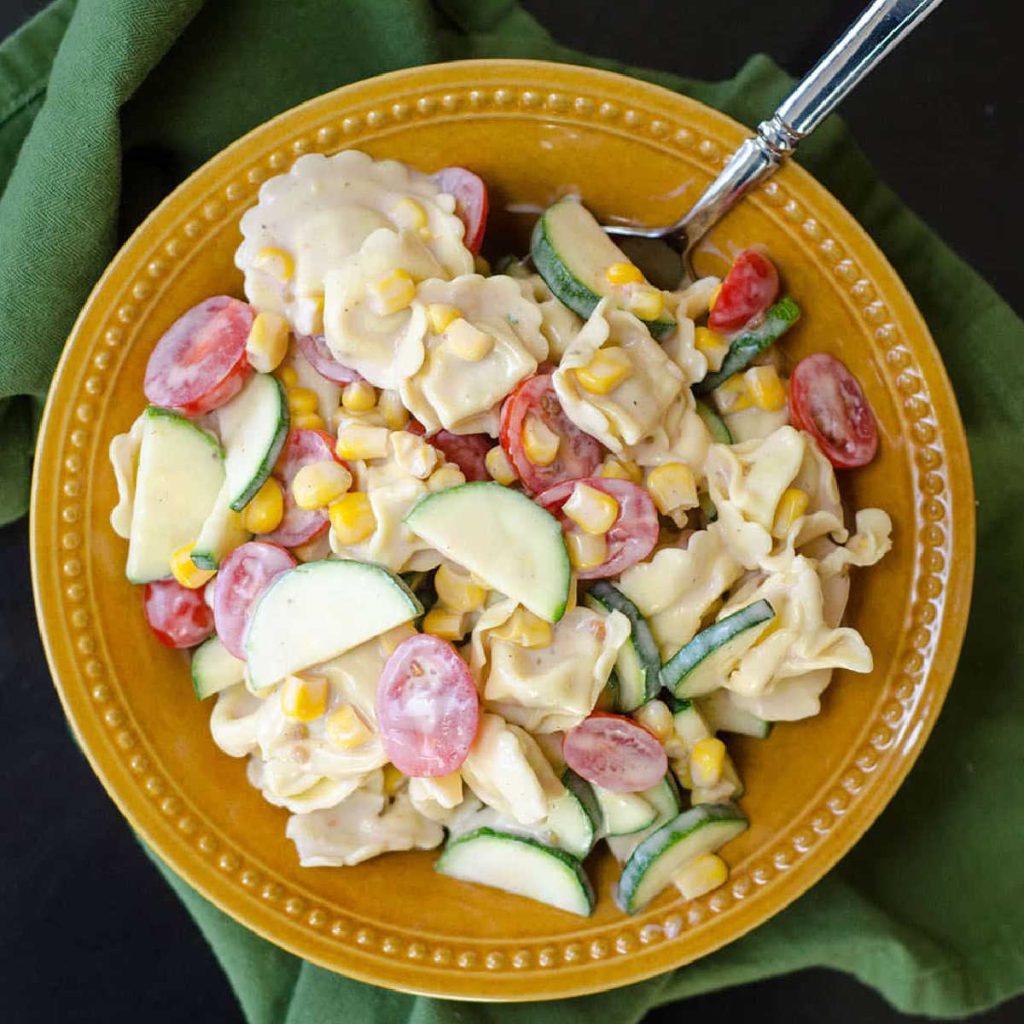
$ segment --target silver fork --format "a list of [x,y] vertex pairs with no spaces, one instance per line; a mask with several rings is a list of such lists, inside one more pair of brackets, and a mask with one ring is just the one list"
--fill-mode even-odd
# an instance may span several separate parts
[[797,147],[873,68],[935,9],[943,0],[874,0],[777,108],[773,116],[759,125],[755,135],[745,140],[689,211],[671,226],[646,227],[623,224],[602,225],[608,234],[665,242],[681,254],[685,277],[695,281],[691,255],[702,237],[753,187],[771,175],[795,151]]

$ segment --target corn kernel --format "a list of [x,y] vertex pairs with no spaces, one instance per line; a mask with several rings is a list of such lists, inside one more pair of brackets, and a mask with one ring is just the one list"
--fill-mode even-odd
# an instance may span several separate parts
[[396,464],[412,476],[425,480],[430,476],[438,462],[438,450],[421,437],[406,431],[395,431],[390,435],[393,454]]
[[431,303],[426,306],[426,313],[431,332],[436,335],[442,335],[452,323],[462,317],[462,311],[451,305],[440,303]]
[[346,545],[357,544],[372,535],[376,529],[376,518],[368,495],[362,492],[349,492],[329,506],[328,512],[332,528],[339,544]]
[[547,466],[552,464],[557,458],[561,440],[560,435],[553,431],[540,419],[529,413],[526,417],[522,432],[522,442],[525,455],[530,462],[537,466]]
[[645,280],[641,271],[632,263],[620,261],[612,264],[605,270],[605,278],[607,282],[613,285],[640,284]]
[[460,317],[450,324],[444,334],[444,347],[457,358],[466,362],[480,362],[490,353],[494,345],[494,337]]
[[402,787],[406,783],[407,777],[399,770],[394,765],[389,763],[384,766],[383,771],[383,788],[386,796],[391,797],[395,795]]
[[339,428],[336,446],[336,453],[340,459],[360,459],[365,460],[388,457],[389,431],[384,427],[374,427],[351,423]]
[[782,409],[786,404],[786,394],[785,389],[774,366],[768,365],[753,366],[744,373],[743,378],[747,392],[753,404],[762,410],[774,412]]
[[372,385],[364,381],[356,381],[345,386],[342,392],[341,401],[345,410],[354,413],[368,412],[375,407],[377,400],[376,392]]
[[699,505],[695,478],[691,469],[683,463],[666,463],[651,470],[647,476],[646,487],[660,513],[667,515],[675,510],[693,508]]
[[607,540],[605,535],[595,535],[576,530],[572,530],[566,533],[565,539],[571,563],[576,570],[582,571],[590,569],[600,565],[607,560]]
[[728,341],[718,333],[706,327],[697,327],[694,332],[694,346],[696,350],[704,355],[712,372],[716,372],[720,369],[729,350],[730,346]]
[[396,203],[391,212],[392,217],[399,227],[417,231],[428,227],[428,217],[426,211],[421,204],[410,198],[404,197]]
[[542,647],[550,645],[552,638],[552,628],[550,624],[519,605],[506,622],[492,630],[490,634],[492,638],[507,641],[529,649]]
[[382,634],[378,637],[378,641],[382,655],[387,658],[404,642],[411,637],[417,635],[415,627],[410,623],[405,623]]
[[452,609],[435,606],[424,617],[422,624],[423,632],[445,640],[454,641],[461,640],[468,630],[464,613]]
[[294,261],[290,254],[282,249],[274,247],[264,247],[256,253],[253,263],[253,267],[285,282],[289,281],[294,275]]
[[415,296],[415,283],[411,275],[403,269],[396,269],[370,282],[367,288],[368,301],[373,312],[379,316],[387,316],[408,308]]
[[269,477],[242,511],[244,528],[254,534],[264,534],[272,532],[277,529],[283,517],[284,502],[282,488],[276,479]]
[[192,562],[191,555],[195,545],[194,543],[184,545],[173,552],[170,561],[170,566],[173,577],[180,585],[188,589],[199,589],[215,575],[215,570],[201,569]]
[[607,533],[618,517],[619,513],[619,505],[615,498],[585,483],[577,483],[568,499],[562,507],[562,512],[572,520],[586,533],[602,535]]
[[781,497],[777,507],[772,531],[776,536],[785,537],[794,523],[806,513],[810,500],[809,495],[803,490],[796,488],[787,488]]
[[475,582],[469,573],[443,562],[434,575],[434,583],[439,599],[449,608],[458,612],[473,612],[483,608],[487,597],[487,588]]
[[586,390],[594,394],[606,395],[633,374],[633,367],[628,354],[619,347],[598,349],[588,366],[575,370],[577,381]]
[[315,412],[311,412],[291,417],[291,427],[295,429],[324,430],[326,425],[324,418]]
[[714,785],[720,780],[725,759],[726,751],[724,743],[716,737],[708,737],[698,741],[693,747],[690,757],[690,771],[694,788],[702,788]]
[[280,692],[281,707],[285,716],[292,719],[305,722],[313,721],[321,715],[326,708],[328,693],[328,680],[320,676],[305,676],[290,675],[282,682]]
[[608,456],[597,475],[604,478],[627,480],[636,483],[641,483],[643,479],[643,471],[636,463],[629,460],[622,460]]
[[287,353],[290,332],[288,323],[281,315],[269,311],[259,313],[254,319],[245,345],[248,362],[257,372],[266,373],[273,372],[280,364]]
[[298,383],[298,376],[297,372],[293,366],[280,366],[277,372],[277,375],[282,384],[287,388],[295,387]]
[[734,375],[729,378],[713,392],[715,403],[719,411],[724,414],[737,412],[750,408],[752,404],[742,375]]
[[628,303],[629,311],[642,320],[651,321],[658,319],[664,311],[664,297],[661,291],[649,285],[643,285],[635,288],[629,298]]
[[309,511],[322,508],[332,503],[348,491],[352,484],[352,475],[345,467],[334,461],[325,460],[301,466],[292,482],[292,495],[299,508]]
[[383,419],[386,426],[392,431],[404,429],[410,420],[410,416],[403,404],[397,391],[391,390],[382,390],[378,399],[377,408]]
[[674,720],[671,712],[666,704],[659,700],[655,699],[647,702],[634,712],[634,717],[638,723],[646,728],[657,737],[662,743],[674,734]]
[[315,391],[306,387],[296,386],[288,389],[287,395],[290,412],[295,415],[301,415],[318,412],[318,397]]
[[518,477],[516,472],[504,450],[499,444],[489,450],[485,457],[485,466],[490,476],[497,482],[505,486],[509,486],[517,481]]
[[456,465],[446,464],[435,470],[427,480],[428,489],[432,492],[436,492],[458,486],[466,482],[464,474]]
[[712,852],[700,855],[677,871],[672,877],[673,882],[685,900],[694,900],[722,886],[728,878],[729,874],[728,868],[722,858]]
[[325,731],[328,742],[341,749],[349,750],[361,746],[371,738],[373,733],[361,719],[351,705],[343,705],[331,714],[325,721]]

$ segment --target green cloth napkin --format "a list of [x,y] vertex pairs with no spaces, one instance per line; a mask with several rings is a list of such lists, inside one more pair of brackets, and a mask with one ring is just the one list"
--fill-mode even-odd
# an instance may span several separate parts
[[[543,1004],[491,1006],[409,997],[348,980],[300,961],[242,928],[159,865],[210,943],[252,1024],[349,1021],[528,1022],[638,1021],[651,1006],[708,990],[817,965],[851,972],[903,1010],[951,1016],[986,1008],[1024,988],[1024,582],[1024,479],[1019,452],[1024,430],[1024,326],[1005,303],[882,185],[839,121],[833,120],[803,145],[800,159],[855,215],[885,250],[927,318],[953,380],[970,438],[978,497],[979,559],[971,626],[955,684],[929,746],[890,807],[849,856],[795,905],[728,948],[673,973],[606,994]],[[481,56],[519,56],[591,64],[622,70],[689,94],[752,125],[772,109],[792,83],[769,59],[754,56],[731,81],[709,84],[599,61],[560,46],[510,0],[218,0],[60,0],[0,47],[0,324],[0,521],[24,513],[34,425],[61,346],[82,302],[126,231],[184,175],[248,129],[306,98],[367,76],[418,63]]]

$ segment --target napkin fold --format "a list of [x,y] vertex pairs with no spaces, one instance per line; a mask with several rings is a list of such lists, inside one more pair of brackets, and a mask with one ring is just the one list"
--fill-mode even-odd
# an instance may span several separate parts
[[[840,122],[834,118],[803,144],[799,160],[841,200],[886,252],[925,315],[952,378],[969,436],[978,500],[977,584],[966,645],[949,699],[927,748],[888,809],[844,861],[791,907],[729,947],[680,970],[606,994],[539,1004],[484,1005],[406,996],[349,980],[303,962],[259,938],[214,908],[153,857],[207,939],[251,1024],[360,1021],[453,1024],[460,1022],[588,1023],[592,1020],[637,1021],[653,1006],[713,989],[818,965],[850,972],[905,1011],[950,1017],[986,1008],[1024,988],[1024,524],[1024,477],[1019,450],[1024,431],[1024,325],[1004,302],[881,183]],[[124,236],[180,179],[246,130],[311,96],[381,72],[427,62],[486,56],[527,57],[607,67],[677,89],[753,126],[788,91],[792,81],[765,56],[755,56],[729,81],[709,84],[596,59],[561,46],[511,0],[168,0],[59,0],[0,47],[0,523],[25,512],[33,433],[60,348],[87,294]]]

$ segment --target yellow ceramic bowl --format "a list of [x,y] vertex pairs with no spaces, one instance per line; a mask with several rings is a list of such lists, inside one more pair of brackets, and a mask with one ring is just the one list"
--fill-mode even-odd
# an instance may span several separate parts
[[[784,346],[795,357],[819,349],[840,355],[861,381],[879,420],[881,453],[869,467],[842,478],[847,501],[889,509],[895,524],[895,548],[878,567],[856,575],[848,618],[875,651],[876,669],[869,677],[838,675],[816,720],[777,727],[769,740],[736,744],[752,828],[726,849],[733,875],[724,889],[688,904],[668,891],[637,917],[624,917],[610,898],[618,868],[603,854],[591,858],[600,902],[587,921],[522,899],[440,878],[432,870],[435,853],[393,854],[351,869],[301,870],[284,830],[286,812],[269,806],[245,780],[244,765],[215,749],[207,727],[210,705],[194,701],[184,655],[158,645],[144,623],[139,592],[123,576],[126,546],[107,525],[116,488],[105,456],[110,438],[128,427],[143,405],[142,383],[147,357],[164,328],[188,307],[209,294],[242,289],[232,261],[241,213],[256,201],[258,186],[303,153],[357,147],[428,170],[463,163],[480,173],[490,186],[494,228],[525,240],[525,219],[510,208],[535,209],[576,188],[597,215],[667,223],[690,203],[745,134],[740,125],[697,103],[642,82],[582,68],[521,61],[479,61],[402,71],[341,89],[279,116],[215,157],[162,203],[121,250],[95,289],[73,331],[51,390],[37,455],[32,511],[35,592],[44,640],[60,698],[93,768],[132,825],[171,866],[215,904],[255,931],[312,962],[381,985],[436,995],[482,999],[541,999],[592,992],[632,982],[700,957],[761,923],[807,889],[851,847],[892,795],[923,746],[949,685],[967,618],[974,550],[973,494],[965,439],[951,389],[927,328],[892,268],[850,215],[804,171],[791,164],[749,198],[713,233],[711,249],[723,252],[755,242],[766,242],[806,314]],[[705,270],[723,266],[708,254]]]

